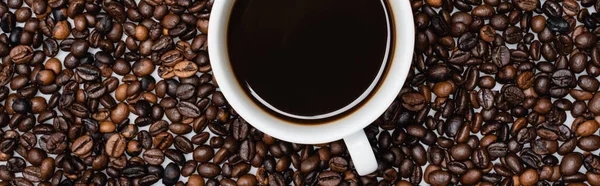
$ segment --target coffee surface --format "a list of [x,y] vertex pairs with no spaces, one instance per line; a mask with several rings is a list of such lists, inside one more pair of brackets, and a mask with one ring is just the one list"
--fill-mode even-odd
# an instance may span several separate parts
[[376,86],[386,67],[386,57],[389,30],[384,5],[380,0],[237,0],[230,19],[228,33],[228,49],[232,67],[239,83],[256,103],[281,116],[299,119],[320,119],[341,113],[363,101]]

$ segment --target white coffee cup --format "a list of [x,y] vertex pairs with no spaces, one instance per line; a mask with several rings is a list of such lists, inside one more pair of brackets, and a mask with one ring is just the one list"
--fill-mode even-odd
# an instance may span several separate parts
[[227,37],[228,23],[235,0],[215,0],[212,9],[208,32],[208,47],[213,74],[222,93],[238,114],[257,129],[276,138],[294,143],[309,144],[329,143],[343,138],[358,174],[365,175],[375,171],[377,167],[377,163],[366,136],[362,129],[378,118],[394,100],[402,87],[408,73],[412,60],[415,34],[411,6],[408,0],[382,0],[387,2],[388,7],[387,12],[391,26],[392,46],[389,50],[387,73],[381,78],[379,87],[371,93],[371,98],[366,100],[358,109],[340,118],[317,125],[303,125],[278,118],[265,111],[248,96],[237,81],[230,64],[227,43]]

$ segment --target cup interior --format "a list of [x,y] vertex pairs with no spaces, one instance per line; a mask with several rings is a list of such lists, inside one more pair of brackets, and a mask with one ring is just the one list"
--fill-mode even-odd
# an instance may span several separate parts
[[339,118],[320,124],[310,124],[306,125],[278,118],[265,111],[248,96],[237,81],[230,64],[227,43],[227,34],[229,19],[235,0],[220,0],[214,2],[209,23],[208,47],[213,73],[221,91],[230,104],[242,118],[258,129],[276,138],[296,143],[311,144],[325,143],[341,139],[346,136],[362,129],[379,117],[395,99],[407,76],[412,60],[414,45],[414,29],[412,12],[409,1],[391,1],[385,0],[388,6],[387,10],[390,15],[392,41],[392,48],[389,49],[387,73],[380,80],[379,87],[371,93],[371,97],[365,100],[359,108]]

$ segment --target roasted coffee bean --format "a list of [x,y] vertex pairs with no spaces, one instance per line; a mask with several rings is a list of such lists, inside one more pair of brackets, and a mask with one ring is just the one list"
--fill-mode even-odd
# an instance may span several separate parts
[[[325,171],[319,174],[319,176],[318,181],[319,185],[328,185],[326,186],[333,185],[339,185],[342,180],[342,178],[340,174],[336,172],[330,171]],[[272,180],[270,179],[269,179],[270,181]]]
[[556,85],[561,87],[565,87],[573,85],[575,80],[573,73],[568,70],[562,69],[557,71],[552,74],[552,82]]
[[150,115],[152,111],[152,107],[148,101],[144,100],[140,100],[136,102],[134,106],[135,112],[137,115],[142,116],[146,116]]
[[503,32],[503,36],[506,42],[507,43],[511,44],[515,44],[520,41],[522,40],[523,36],[520,29],[518,27],[514,26],[508,28]]
[[599,149],[600,149],[600,145],[596,140],[600,139],[600,136],[594,135],[590,135],[592,136],[588,136],[580,138],[577,145],[580,149],[587,151],[593,151]]
[[447,185],[450,183],[451,179],[451,175],[447,172],[439,170],[437,170],[430,173],[428,178],[428,182],[433,185]]
[[166,185],[173,185],[179,181],[180,175],[180,170],[178,166],[174,163],[170,163],[166,166],[165,171],[165,173],[162,180],[162,183]]
[[10,52],[9,56],[11,60],[15,63],[20,64],[29,62],[33,57],[33,50],[30,46],[24,45],[20,45],[11,49]]
[[492,55],[492,59],[495,64],[499,67],[502,67],[506,65],[510,62],[510,53],[507,47],[503,46],[502,46],[493,50]]
[[154,165],[159,165],[164,161],[165,157],[164,153],[161,150],[157,149],[148,149],[150,150],[146,150],[143,155],[144,160],[149,164]]
[[16,98],[12,104],[12,108],[14,111],[14,112],[22,114],[26,114],[31,111],[32,108],[31,101],[26,99],[20,98]]
[[29,181],[36,183],[42,181],[41,172],[40,168],[39,167],[29,166],[27,167],[26,167],[22,173],[24,178]]
[[40,168],[41,176],[42,180],[46,180],[50,179],[53,175],[55,171],[55,159],[51,158],[47,158],[43,160],[41,166],[40,164]]
[[570,28],[569,29],[569,24],[565,19],[561,18],[548,18],[546,22],[546,27],[550,30],[556,32],[562,33],[566,33],[569,32]]
[[183,55],[180,50],[172,50],[167,52],[161,56],[161,60],[163,65],[171,67],[175,66],[176,64],[184,60]]
[[105,146],[106,154],[112,157],[118,157],[122,155],[126,148],[126,142],[124,137],[120,134],[113,134],[107,141]]
[[140,165],[133,165],[125,168],[121,171],[121,175],[125,176],[130,178],[143,176],[147,174],[147,170],[144,166]]
[[161,178],[156,175],[152,174],[151,175],[147,175],[140,178],[138,182],[141,185],[151,185],[158,182],[160,179]]
[[212,178],[216,176],[221,172],[221,168],[218,166],[212,163],[203,163],[198,166],[197,170],[200,176],[207,178]]
[[143,59],[139,61],[134,63],[131,68],[132,68],[132,72],[138,77],[140,77],[148,75],[153,72],[155,67],[151,60],[147,59]]
[[25,169],[26,165],[26,161],[21,158],[15,157],[8,159],[6,166],[6,168],[8,171],[15,172],[21,172]]
[[198,68],[196,64],[192,62],[188,61],[180,61],[182,62],[178,62],[173,68],[173,71],[174,75],[180,78],[186,78],[196,74],[196,73],[198,70]]
[[201,112],[201,110],[195,105],[189,102],[183,101],[182,101],[177,104],[177,112],[178,110],[180,114],[184,116],[193,118],[198,117],[200,116]]
[[2,180],[6,180],[6,181],[15,179],[15,177],[14,172],[11,171],[7,169],[7,166],[3,165],[1,165],[0,168],[0,179]]
[[498,142],[494,143],[493,143],[488,146],[487,147],[488,152],[492,158],[505,157],[508,151],[508,145],[504,143]]
[[537,0],[514,0],[513,3],[517,7],[522,10],[527,11],[533,11],[538,6],[540,2]]
[[571,153],[566,154],[563,158],[560,164],[560,174],[568,176],[573,175],[578,172],[580,167],[582,166],[583,162],[582,158],[583,158],[581,154],[575,152],[571,152]]
[[92,65],[89,64],[85,64],[75,68],[77,75],[84,80],[91,81],[96,79],[100,77],[100,70],[96,67]]
[[41,165],[42,161],[47,157],[47,153],[41,149],[37,148],[33,148],[28,151],[26,156],[26,160],[34,166],[38,166]]
[[89,153],[92,149],[94,144],[93,140],[90,136],[86,135],[78,138],[74,141],[71,147],[71,151],[76,155],[81,156],[83,156]]
[[167,132],[160,132],[155,136],[153,141],[152,143],[154,147],[162,150],[166,149],[172,145],[173,143],[173,135]]
[[589,33],[585,32],[580,34],[574,39],[574,45],[578,48],[582,49],[586,49],[596,46],[593,44],[597,43],[597,39],[596,35]]
[[563,13],[563,8],[556,2],[545,2],[542,7],[544,14],[550,17],[561,17]]
[[188,139],[186,137],[180,136],[176,136],[174,139],[174,144],[176,148],[177,149],[184,153],[190,153],[194,151],[192,142]]

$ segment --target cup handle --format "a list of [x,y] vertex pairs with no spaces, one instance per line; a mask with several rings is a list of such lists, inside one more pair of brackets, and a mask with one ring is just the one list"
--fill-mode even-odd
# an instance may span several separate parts
[[343,138],[344,141],[352,159],[352,161],[357,172],[361,176],[369,174],[375,171],[378,165],[373,151],[364,131],[360,130],[348,136]]

